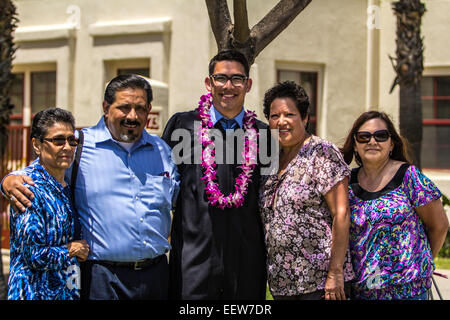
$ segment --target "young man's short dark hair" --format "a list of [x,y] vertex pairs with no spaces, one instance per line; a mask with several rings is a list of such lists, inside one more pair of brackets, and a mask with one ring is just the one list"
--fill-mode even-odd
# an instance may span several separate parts
[[221,51],[210,60],[209,67],[209,75],[212,75],[214,73],[214,69],[217,62],[224,61],[235,61],[240,63],[244,66],[245,74],[248,78],[249,74],[249,69],[250,69],[248,61],[244,55],[240,52],[236,50],[232,49],[226,49],[228,50],[223,50]]

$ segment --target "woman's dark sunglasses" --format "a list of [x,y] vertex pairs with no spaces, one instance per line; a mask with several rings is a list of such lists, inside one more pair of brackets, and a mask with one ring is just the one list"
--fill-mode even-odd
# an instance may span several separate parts
[[390,136],[389,132],[386,130],[378,130],[373,133],[362,131],[356,133],[355,136],[356,141],[360,143],[368,143],[371,139],[372,135],[374,137],[375,141],[380,142],[384,142],[388,140]]
[[79,141],[73,134],[72,136],[68,136],[67,138],[63,136],[59,136],[52,138],[42,138],[41,141],[43,140],[51,142],[56,146],[61,146],[65,145],[66,141],[67,141],[70,146],[74,147],[78,145]]

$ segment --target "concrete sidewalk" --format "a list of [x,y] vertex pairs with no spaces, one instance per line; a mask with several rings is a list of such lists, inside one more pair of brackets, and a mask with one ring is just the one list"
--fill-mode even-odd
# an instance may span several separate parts
[[[448,279],[443,278],[435,275],[432,277],[434,278],[436,282],[443,299],[446,300],[450,300],[450,270],[441,270],[437,269],[436,272],[443,274],[448,276]],[[435,300],[439,300],[439,297],[433,284],[432,289],[433,287],[432,291],[434,299]]]

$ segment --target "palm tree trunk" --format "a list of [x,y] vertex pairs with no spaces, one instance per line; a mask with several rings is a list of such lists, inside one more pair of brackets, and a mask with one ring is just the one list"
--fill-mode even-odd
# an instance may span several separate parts
[[[11,71],[13,58],[15,50],[13,39],[13,33],[16,26],[17,19],[16,16],[16,9],[11,0],[0,0],[0,160],[3,155],[8,139],[7,127],[9,123],[9,116],[13,107],[10,102],[10,93],[13,77]],[[3,266],[0,258],[0,300],[6,299],[7,287],[3,273]]]
[[420,82],[423,70],[423,40],[420,35],[421,19],[426,10],[424,4],[417,0],[401,0],[393,3],[393,9],[397,19],[397,37],[396,41],[397,47],[395,60],[391,56],[397,76],[391,89],[391,93],[397,83],[400,87],[400,108],[399,117],[400,121],[399,126],[401,135],[409,142],[411,157],[414,165],[421,168],[422,119],[421,88]]
[[12,34],[16,26],[17,19],[16,18],[16,9],[11,0],[0,0],[0,156],[2,156],[7,142],[7,126],[9,123],[9,116],[13,107],[10,102],[10,97],[9,97],[13,76],[11,72],[13,56],[15,51]]
[[400,134],[408,140],[410,155],[411,160],[416,167],[421,168],[421,161],[420,154],[421,156],[422,133],[422,110],[421,95],[420,82],[410,86],[404,86],[400,85],[400,108],[399,110],[400,120],[399,124]]

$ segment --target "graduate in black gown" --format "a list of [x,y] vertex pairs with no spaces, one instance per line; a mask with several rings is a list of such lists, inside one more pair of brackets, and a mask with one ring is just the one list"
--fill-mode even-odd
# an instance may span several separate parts
[[[205,164],[196,159],[194,149],[201,146],[198,135],[200,129],[207,129],[208,124],[214,129],[218,129],[223,137],[240,129],[250,132],[267,130],[267,125],[260,121],[254,119],[254,115],[243,108],[246,93],[251,89],[252,81],[249,77],[249,67],[246,58],[236,50],[227,50],[218,53],[210,62],[209,75],[204,81],[210,95],[202,97],[203,103],[196,110],[174,114],[168,122],[163,133],[163,138],[174,150],[179,152],[177,145],[180,141],[173,134],[176,129],[186,129],[191,150],[182,149],[178,158],[178,162],[183,159],[178,167],[181,178],[180,192],[174,213],[171,240],[172,249],[170,253],[170,299],[265,299],[266,281],[266,259],[262,225],[260,217],[258,204],[259,184],[261,168],[259,164],[242,168],[238,162],[238,157],[243,149],[235,139],[233,144],[223,142],[223,154],[228,155],[234,150],[234,158],[220,161],[213,167],[216,175],[214,181],[219,190],[206,192],[207,182]],[[225,198],[231,194],[235,195],[234,200],[229,200],[229,206],[224,206]],[[242,179],[244,170],[252,177],[248,180]],[[242,199],[235,193],[239,190],[244,189]],[[220,191],[222,198],[218,199],[217,192]],[[220,144],[216,142],[215,147],[220,148]]]

